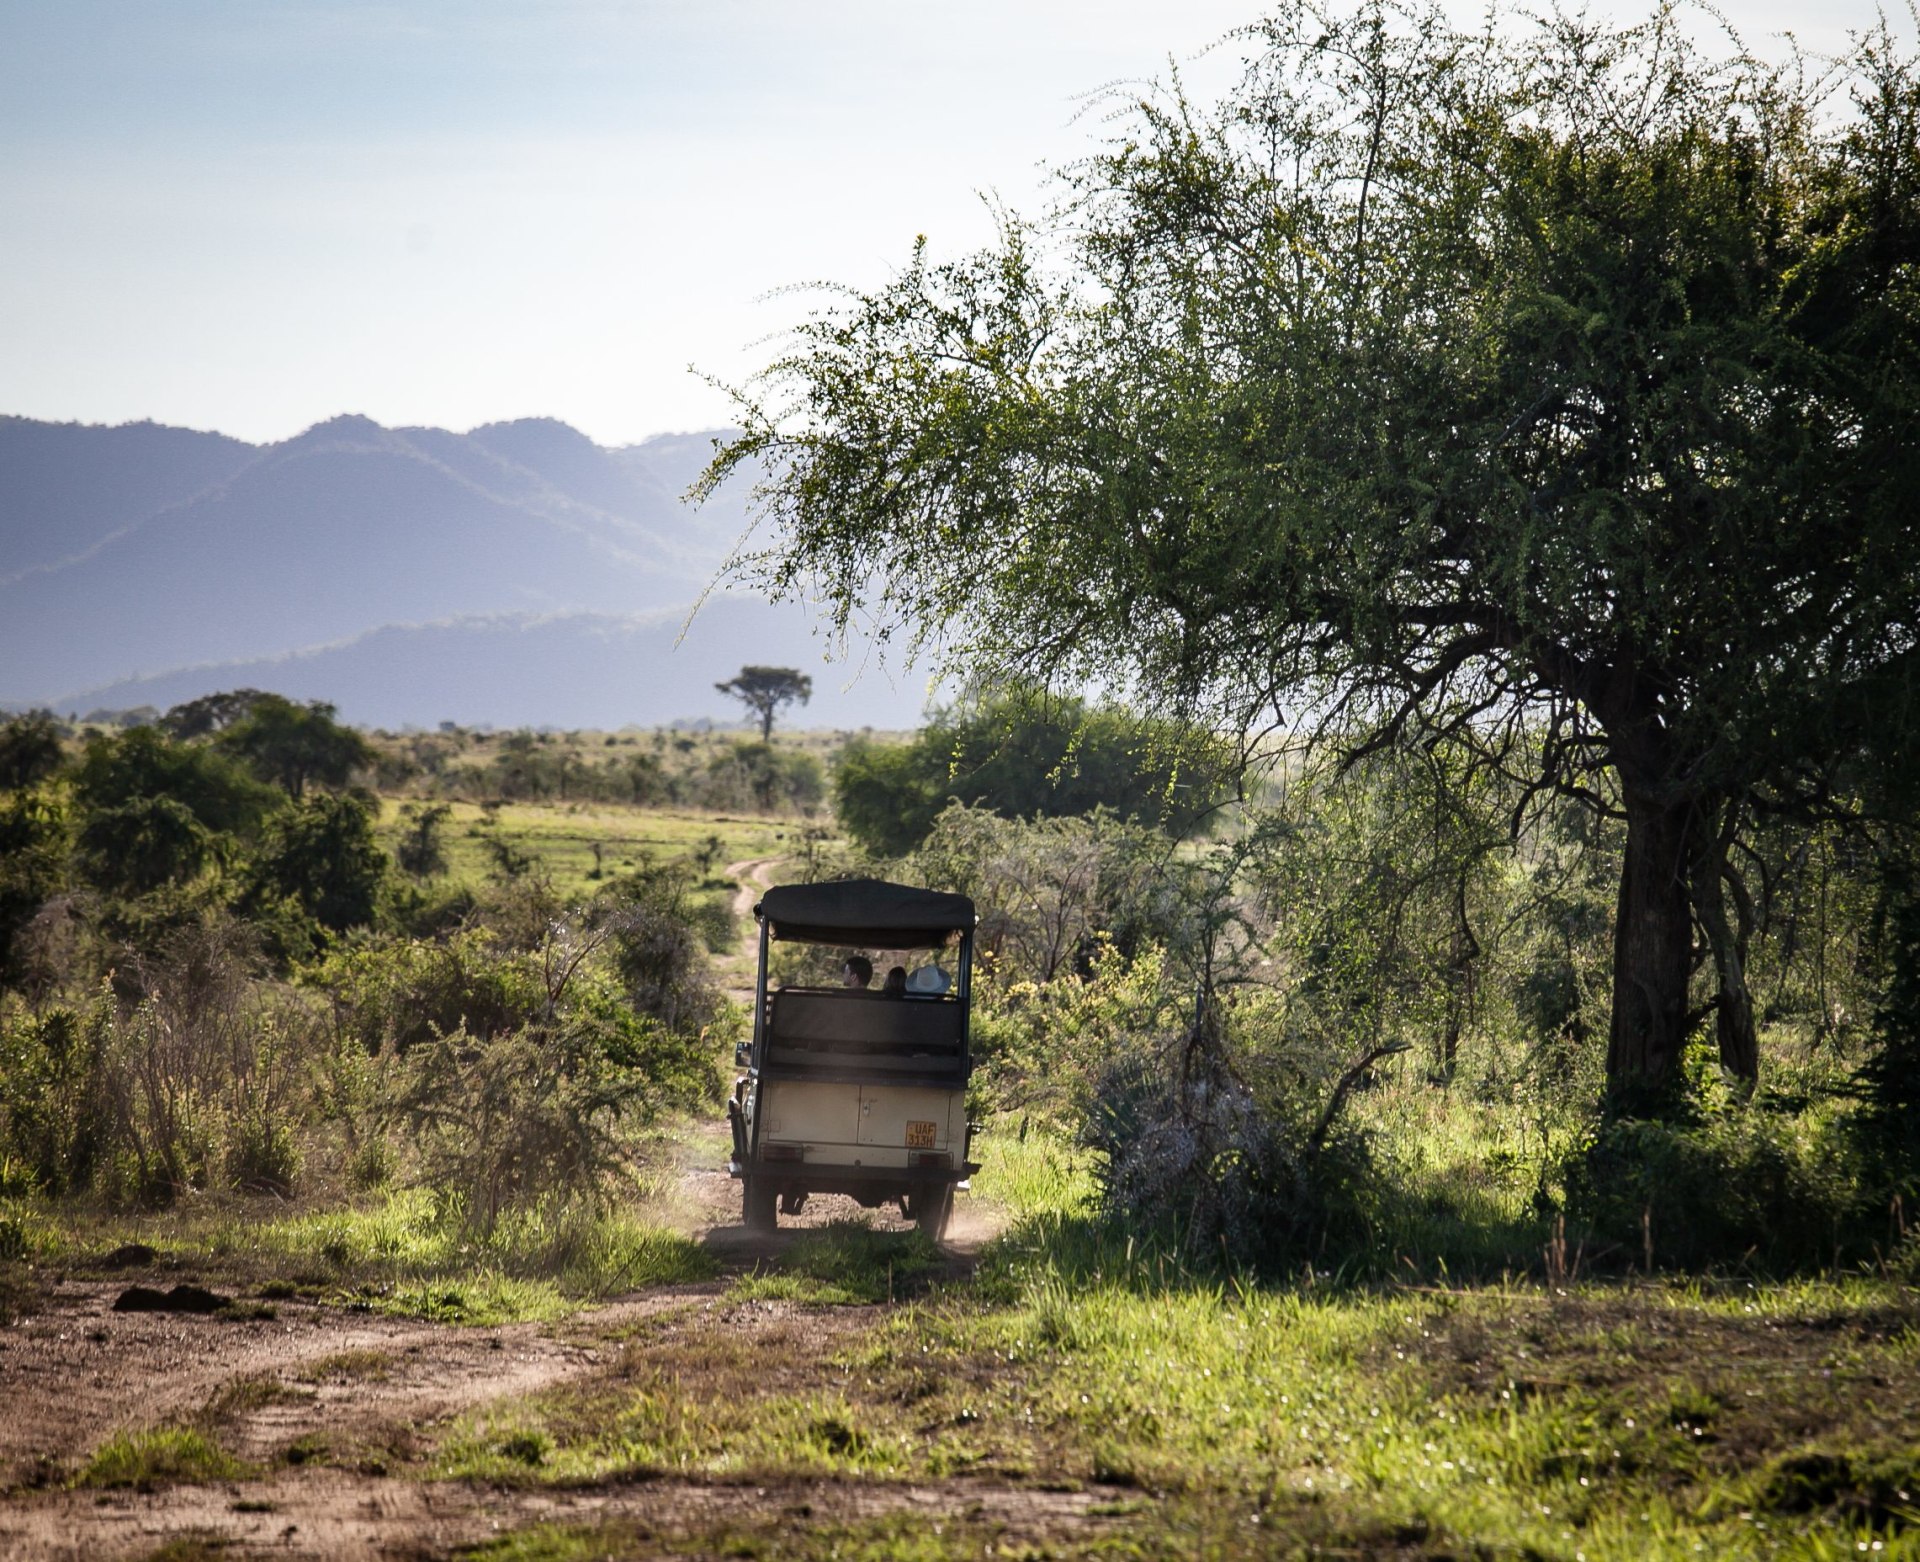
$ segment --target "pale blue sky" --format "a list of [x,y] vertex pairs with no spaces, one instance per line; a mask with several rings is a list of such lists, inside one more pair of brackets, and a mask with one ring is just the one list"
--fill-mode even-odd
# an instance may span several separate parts
[[[144,417],[273,440],[340,411],[460,428],[498,417],[558,415],[608,444],[725,420],[727,404],[686,366],[738,380],[766,357],[766,337],[800,316],[806,300],[769,291],[820,277],[870,286],[904,259],[917,232],[953,253],[988,235],[979,190],[1034,208],[1042,165],[1084,152],[1096,127],[1075,118],[1081,96],[1111,80],[1158,75],[1259,12],[1257,4],[975,0],[967,6],[848,0],[0,0],[0,413],[109,423]],[[1785,26],[1819,47],[1873,18],[1873,0],[1733,0],[1723,7],[1754,41]],[[1644,8],[1617,0],[1594,9],[1635,16]],[[1186,66],[1203,83],[1221,57]]]

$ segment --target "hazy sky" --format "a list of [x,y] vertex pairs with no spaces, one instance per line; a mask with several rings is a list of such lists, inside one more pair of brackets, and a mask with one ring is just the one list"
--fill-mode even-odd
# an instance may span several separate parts
[[[725,421],[727,402],[687,367],[737,381],[767,356],[766,337],[801,317],[807,300],[775,290],[821,278],[872,286],[903,260],[918,232],[950,254],[988,236],[980,190],[1035,208],[1042,162],[1067,162],[1087,148],[1098,124],[1076,116],[1083,95],[1114,79],[1159,76],[1259,10],[1224,0],[968,0],[298,0],[0,0],[0,413],[109,423],[147,417],[266,441],[341,411],[460,428],[499,417],[557,415],[608,444]],[[1809,45],[1830,45],[1874,15],[1873,0],[1722,0],[1750,40],[1791,25]],[[1612,0],[1594,9],[1637,17],[1646,7]],[[1229,56],[1187,66],[1202,84]]]

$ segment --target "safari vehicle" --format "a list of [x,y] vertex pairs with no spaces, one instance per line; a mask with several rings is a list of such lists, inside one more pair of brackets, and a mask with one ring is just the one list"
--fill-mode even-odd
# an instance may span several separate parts
[[[733,1138],[731,1174],[742,1182],[743,1221],[751,1229],[772,1230],[779,1212],[798,1215],[810,1193],[845,1193],[869,1209],[897,1200],[904,1215],[938,1239],[945,1231],[955,1192],[973,1172],[965,1097],[970,1068],[969,1021],[972,937],[977,916],[969,898],[875,880],[772,887],[755,908],[760,937],[752,1041],[739,1047],[735,1063],[747,1071],[737,1080],[729,1109]],[[829,949],[865,960],[874,952],[914,967],[900,992],[840,985]],[[836,972],[834,981],[769,986],[770,949],[777,940],[822,947],[799,963]]]

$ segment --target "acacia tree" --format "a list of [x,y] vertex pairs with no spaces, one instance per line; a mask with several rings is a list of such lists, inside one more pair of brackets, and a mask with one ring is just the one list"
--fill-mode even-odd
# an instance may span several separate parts
[[1616,1084],[1664,1079],[1703,1012],[1689,1007],[1696,962],[1710,951],[1723,1061],[1751,1078],[1757,1067],[1736,842],[1753,814],[1847,813],[1911,748],[1920,548],[1914,525],[1920,332],[1920,103],[1913,60],[1883,27],[1838,63],[1769,65],[1692,44],[1674,10],[1624,31],[1577,16],[1456,33],[1440,14],[1375,0],[1349,15],[1305,7],[1251,29],[1240,85],[1211,109],[1169,92],[1135,104],[1110,142],[1064,176],[1059,210],[1036,225],[1008,218],[990,250],[938,267],[919,250],[891,286],[830,304],[741,399],[743,433],[720,451],[705,481],[764,461],[760,502],[777,529],[741,566],[768,587],[937,635],[964,663],[1108,685],[1246,734],[1284,724],[1361,755],[1393,741],[1450,742],[1522,778],[1535,802],[1570,793],[1625,819],[1608,1066]]
[[718,691],[742,702],[760,722],[762,742],[769,742],[776,711],[796,701],[804,705],[810,698],[812,678],[791,668],[747,665],[733,679],[714,685]]

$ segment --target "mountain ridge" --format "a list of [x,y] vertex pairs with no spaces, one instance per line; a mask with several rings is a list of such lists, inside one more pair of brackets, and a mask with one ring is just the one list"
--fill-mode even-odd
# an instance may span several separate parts
[[[845,677],[797,627],[806,615],[722,593],[727,643],[674,652],[659,623],[686,617],[747,527],[744,480],[697,510],[680,499],[725,431],[663,434],[630,446],[602,447],[559,419],[532,417],[483,423],[463,433],[423,426],[387,427],[360,413],[344,413],[266,446],[154,424],[60,425],[0,417],[0,559],[18,566],[0,580],[0,700],[11,706],[156,703],[163,691],[187,698],[280,670],[356,717],[425,724],[454,717],[490,721],[489,704],[525,706],[543,685],[556,703],[581,704],[590,688],[602,723],[698,714],[655,709],[667,695],[728,716],[725,700],[680,673],[696,661],[722,678],[751,660],[808,666],[820,687]],[[888,683],[879,725],[911,724],[919,699]],[[611,645],[630,692],[594,661]],[[447,647],[458,644],[472,669],[464,684]],[[539,664],[530,684],[514,656]]]

